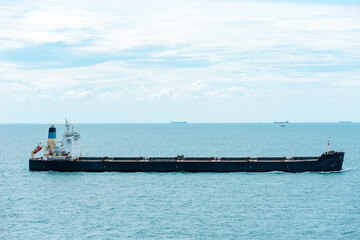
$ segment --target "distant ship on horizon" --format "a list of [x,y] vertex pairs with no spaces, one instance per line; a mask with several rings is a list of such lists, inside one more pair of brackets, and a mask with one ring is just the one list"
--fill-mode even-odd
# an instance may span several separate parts
[[187,124],[187,122],[185,121],[173,121],[170,123],[175,124]]
[[351,121],[339,121],[339,123],[351,123]]
[[276,124],[289,124],[289,121],[282,121],[284,122],[278,121],[273,122]]

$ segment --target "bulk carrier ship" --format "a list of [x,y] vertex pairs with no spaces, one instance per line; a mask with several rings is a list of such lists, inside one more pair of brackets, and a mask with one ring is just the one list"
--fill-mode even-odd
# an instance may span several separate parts
[[[309,157],[293,157],[289,158],[285,157],[186,157],[182,154],[174,157],[92,157],[82,156],[81,152],[80,143],[81,138],[79,133],[73,129],[66,119],[65,130],[62,141],[56,142],[56,129],[54,125],[49,126],[48,141],[46,146],[38,145],[31,153],[31,157],[29,160],[29,169],[33,171],[51,171],[72,172],[76,171],[97,172],[111,171],[128,172],[174,172],[178,171],[191,172],[262,172],[275,171],[294,172],[317,171],[337,171],[341,170],[344,159],[344,152],[340,152],[330,151],[328,141],[328,151],[319,156]],[[34,157],[41,150],[44,148],[44,153],[42,157]]]

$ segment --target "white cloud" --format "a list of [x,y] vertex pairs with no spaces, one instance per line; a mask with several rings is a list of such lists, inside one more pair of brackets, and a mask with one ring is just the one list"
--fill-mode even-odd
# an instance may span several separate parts
[[[296,88],[344,88],[356,91],[359,85],[360,28],[360,7],[317,4],[299,4],[282,2],[220,1],[185,1],[169,3],[165,1],[125,1],[105,0],[100,4],[96,1],[39,1],[4,3],[0,12],[0,98],[3,106],[12,101],[33,101],[64,102],[68,100],[83,101],[106,101],[123,102],[136,99],[145,102],[163,100],[196,100],[221,99],[230,103],[235,99],[252,99],[267,91],[271,97],[275,88],[291,89]],[[67,50],[63,56],[56,51],[42,51],[41,44],[59,43],[60,51]],[[32,57],[22,53],[24,47],[40,46]],[[47,54],[54,59],[54,68],[47,67]],[[70,61],[65,67],[55,61],[63,62]],[[43,55],[43,59],[38,60],[36,55]]]
[[156,98],[165,99],[170,98],[173,94],[173,90],[170,88],[165,88],[167,89],[162,89],[158,92],[153,93],[149,95],[150,100],[151,99],[155,99],[153,98],[158,99]]
[[334,85],[342,87],[360,87],[360,78],[356,78],[358,79],[351,79],[344,81],[339,81],[334,83]]
[[207,92],[207,96],[211,98],[226,99],[237,99],[237,100],[246,98],[250,96],[250,95],[247,90],[242,87],[238,86],[233,86],[227,89],[222,89],[215,91],[211,91]]
[[247,94],[244,88],[243,87],[233,86],[229,88],[228,91],[230,93],[237,97],[243,97],[247,95]]
[[7,47],[23,46],[29,44],[61,41],[69,44],[86,40],[90,40],[94,43],[84,48],[89,50],[111,52],[115,50],[147,45],[164,45],[174,47],[189,45],[188,49],[181,50],[181,55],[196,54],[193,48],[206,50],[218,48],[228,51],[245,51],[277,45],[291,44],[312,49],[354,49],[355,46],[360,47],[358,41],[348,41],[353,37],[357,37],[360,30],[359,8],[348,6],[337,7],[329,6],[299,4],[233,1],[229,2],[215,1],[211,2],[195,1],[186,1],[182,3],[173,3],[171,7],[166,1],[159,1],[152,6],[143,1],[139,1],[135,3],[124,1],[111,5],[109,0],[104,2],[105,9],[101,10],[100,5],[95,8],[95,3],[89,5],[87,1],[82,7],[66,1],[58,1],[50,2],[42,1],[38,10],[31,6],[23,7],[5,7],[0,16],[0,21],[3,25],[0,37],[7,41]]
[[121,91],[115,90],[116,91],[112,91],[102,92],[98,93],[97,99],[103,101],[118,101],[123,97],[124,93],[125,92]]
[[199,92],[204,89],[204,86],[205,88],[206,84],[204,84],[202,80],[199,80],[192,82],[189,87],[188,90],[190,92],[195,92],[193,93]]
[[69,90],[65,92],[62,97],[62,100],[69,101],[77,101],[82,100],[91,96],[92,94],[92,92],[85,90]]

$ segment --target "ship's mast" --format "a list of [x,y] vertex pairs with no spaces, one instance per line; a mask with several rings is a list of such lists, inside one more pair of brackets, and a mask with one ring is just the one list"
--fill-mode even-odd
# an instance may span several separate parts
[[71,125],[65,117],[66,132],[66,134],[69,134],[70,132],[70,127]]
[[328,152],[330,152],[330,139],[328,137],[327,141],[328,145]]

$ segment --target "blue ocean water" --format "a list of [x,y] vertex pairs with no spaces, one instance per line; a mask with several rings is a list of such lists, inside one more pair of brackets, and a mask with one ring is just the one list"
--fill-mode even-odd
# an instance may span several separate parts
[[[334,173],[283,173],[279,172],[261,173],[120,173],[116,172],[90,173],[29,172],[28,159],[31,152],[39,142],[45,143],[49,125],[21,124],[0,124],[0,239],[279,239],[360,239],[360,123],[345,124],[327,123],[308,124],[292,123],[283,128],[276,124],[79,124],[74,126],[81,132],[83,153],[92,156],[174,156],[178,154],[190,156],[316,156],[327,150],[327,138],[331,138],[331,149],[345,151],[345,160],[342,171]],[[64,129],[63,125],[57,124],[58,141]]]

